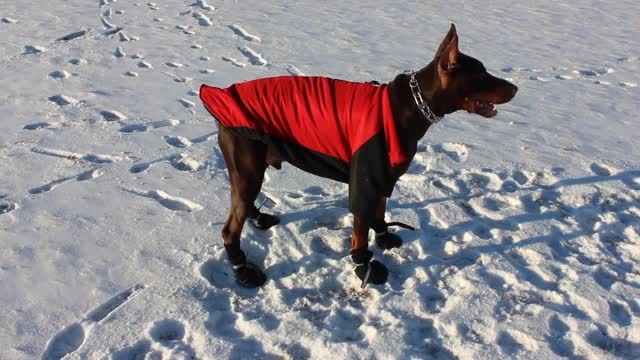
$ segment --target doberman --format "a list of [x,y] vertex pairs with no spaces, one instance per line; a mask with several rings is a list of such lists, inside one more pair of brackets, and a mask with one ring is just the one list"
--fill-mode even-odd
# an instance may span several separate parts
[[446,114],[462,110],[489,118],[497,114],[494,105],[508,102],[516,95],[517,87],[507,81],[490,75],[481,62],[459,51],[456,29],[453,23],[431,62],[419,71],[399,74],[389,84],[357,83],[318,77],[280,77],[250,81],[222,89],[202,85],[200,96],[206,108],[219,122],[219,144],[228,169],[231,191],[231,208],[222,232],[225,248],[238,284],[247,287],[261,287],[268,279],[260,268],[248,262],[240,246],[240,237],[246,219],[258,229],[266,229],[278,223],[278,217],[260,212],[254,203],[260,191],[266,169],[269,165],[279,168],[282,161],[286,161],[303,170],[349,184],[349,208],[354,215],[350,254],[356,266],[355,272],[364,287],[367,283],[380,284],[386,283],[388,271],[382,263],[372,259],[372,252],[368,250],[369,228],[375,231],[377,245],[385,249],[401,246],[401,238],[387,230],[392,223],[385,222],[386,199],[390,194],[396,181],[407,169],[417,150],[417,143],[431,126]]

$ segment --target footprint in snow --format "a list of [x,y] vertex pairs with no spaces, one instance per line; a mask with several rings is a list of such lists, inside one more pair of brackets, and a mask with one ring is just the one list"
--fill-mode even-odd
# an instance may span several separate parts
[[73,32],[56,39],[56,41],[68,41],[76,39],[84,36],[88,34],[89,32],[89,30],[83,30],[79,31]]
[[140,37],[132,35],[124,31],[120,31],[122,32],[119,32],[119,41],[122,42],[136,41],[140,39],[138,38]]
[[607,327],[601,324],[595,323],[597,329],[586,335],[586,339],[589,344],[602,350],[606,353],[621,359],[626,359],[637,358],[637,343],[627,340],[627,336],[625,334],[625,338],[616,338],[610,335]]
[[171,119],[167,119],[165,120],[161,120],[149,123],[150,124],[131,124],[125,125],[118,130],[121,132],[127,133],[138,132],[142,132],[146,131],[150,129],[155,129],[164,127],[175,126],[179,125],[181,123],[179,120]]
[[61,150],[50,149],[37,147],[35,147],[30,150],[35,153],[51,156],[63,158],[71,160],[77,160],[90,162],[95,163],[110,163],[122,160],[123,158],[120,156],[115,155],[95,154],[87,154],[77,153]]
[[166,62],[165,65],[172,68],[181,68],[185,66],[187,65],[185,65],[180,63],[172,62]]
[[360,314],[346,310],[338,310],[336,311],[332,311],[325,320],[328,326],[333,329],[330,340],[337,343],[346,342],[355,342],[363,340],[365,336],[364,332],[360,329],[364,322],[364,320]]
[[519,185],[523,186],[528,184],[534,180],[536,176],[533,172],[517,170],[512,173],[512,177]]
[[167,343],[171,342],[180,341],[185,337],[186,331],[185,326],[179,321],[171,319],[162,320],[156,321],[152,323],[148,331],[148,335],[155,341],[161,343]]
[[454,181],[450,179],[444,178],[440,179],[434,179],[431,183],[433,186],[441,190],[445,195],[449,195],[456,194],[460,192],[460,189]]
[[516,199],[504,196],[497,194],[491,194],[493,195],[488,195],[482,198],[482,206],[483,208],[493,212],[499,212],[513,207],[517,205],[520,201]]
[[563,357],[569,357],[574,355],[574,344],[567,336],[570,330],[569,326],[556,315],[553,315],[549,321],[549,327],[550,333],[547,337],[551,350],[557,355]]
[[496,191],[500,189],[503,183],[503,182],[495,173],[485,172],[481,173],[469,171],[465,171],[460,177],[463,181],[466,188],[464,192],[473,195],[477,195],[486,191],[487,190],[492,190]]
[[206,0],[195,0],[197,1],[190,6],[199,7],[204,10],[209,11],[214,11],[215,9],[215,7],[208,4]]
[[200,170],[204,166],[203,163],[195,159],[191,158],[187,156],[179,156],[170,161],[170,163],[176,170],[183,171],[194,172]]
[[500,347],[504,353],[511,355],[521,351],[525,348],[512,336],[507,331],[502,331],[496,340],[496,342]]
[[22,53],[26,55],[29,54],[39,54],[48,51],[48,49],[47,48],[43,46],[33,45],[26,45],[24,48],[24,53]]
[[84,172],[74,176],[66,177],[52,181],[44,185],[29,190],[29,194],[39,194],[48,192],[52,190],[56,187],[67,182],[75,179],[80,182],[94,179],[104,174],[103,170],[99,168],[95,168]]
[[192,145],[192,142],[188,139],[184,137],[180,136],[165,136],[163,137],[167,144],[168,144],[174,147],[180,148],[184,148],[188,147]]
[[50,339],[46,349],[42,356],[42,360],[56,360],[61,359],[77,350],[82,344],[86,336],[84,327],[79,323],[75,323],[60,331],[52,338]]
[[188,343],[191,340],[186,327],[182,322],[172,319],[166,319],[153,322],[147,330],[146,336],[152,340],[144,339],[139,341],[129,347],[113,352],[111,359],[116,360],[145,359],[160,359],[164,358],[171,359],[194,359],[198,358],[196,352]]
[[44,360],[56,360],[61,359],[73,353],[83,344],[86,337],[93,328],[101,321],[133,297],[139,291],[146,287],[142,284],[138,284],[116,295],[90,312],[83,320],[66,327],[54,335],[48,342],[45,350],[41,358]]
[[568,80],[573,79],[573,77],[566,75],[559,74],[555,74],[553,77],[558,80]]
[[114,53],[114,56],[117,58],[124,58],[126,57],[126,53],[125,52],[122,48],[123,47],[117,47]]
[[623,304],[617,302],[609,301],[609,312],[610,318],[618,324],[623,327],[630,326],[632,321],[632,317],[631,314]]
[[246,46],[242,46],[244,47],[239,47],[238,49],[248,60],[251,64],[258,66],[263,66],[267,64],[267,60],[259,53],[252,49]]
[[127,116],[117,111],[113,110],[105,110],[100,112],[105,121],[112,122],[126,120]]
[[221,59],[226,62],[228,62],[235,66],[240,67],[244,67],[247,65],[244,63],[240,62],[236,59],[232,57],[223,56]]
[[65,106],[75,104],[79,101],[71,97],[64,95],[55,95],[53,96],[48,97],[48,100],[58,105],[59,106]]
[[182,198],[170,195],[163,191],[159,190],[144,191],[128,188],[123,188],[124,191],[140,196],[150,198],[155,200],[161,205],[169,210],[190,212],[202,210],[203,206],[200,205],[187,199]]
[[71,74],[64,70],[57,70],[48,74],[49,77],[53,79],[66,79],[72,76],[71,75]]
[[147,170],[151,167],[157,164],[165,162],[169,162],[172,166],[178,170],[183,171],[196,171],[187,167],[185,161],[189,164],[193,162],[185,160],[185,156],[181,154],[173,154],[158,159],[147,162],[137,163],[130,167],[129,172],[134,174],[141,173]]
[[624,82],[620,81],[619,83],[618,81],[618,85],[622,87],[628,88],[633,87],[637,87],[638,85],[637,83],[631,82]]
[[589,69],[583,69],[574,71],[574,73],[585,76],[593,77],[596,76],[600,76],[615,72],[615,70],[611,68],[601,67],[603,68]]
[[187,100],[183,98],[178,98],[177,100],[180,104],[186,108],[191,108],[195,107],[195,103],[191,101]]
[[0,215],[5,214],[7,214],[15,210],[18,206],[17,204],[11,201],[4,199],[0,199]]
[[636,174],[634,178],[634,175],[630,175],[622,179],[622,182],[631,189],[636,190],[640,190],[640,174]]
[[236,24],[232,24],[227,26],[234,32],[234,34],[242,38],[247,41],[254,42],[261,42],[261,38],[255,35],[251,34],[247,31],[238,25]]
[[213,24],[211,20],[211,19],[201,12],[196,11],[194,12],[193,13],[193,17],[197,19],[200,26],[207,27],[212,26]]
[[602,164],[592,163],[590,166],[591,171],[598,176],[602,176],[603,177],[607,176],[611,176],[614,171],[614,169],[608,166]]
[[47,129],[57,128],[61,125],[59,123],[39,122],[30,124],[24,126],[23,129],[28,130],[30,130]]
[[149,358],[151,357],[147,357],[151,350],[152,342],[146,339],[139,341],[132,345],[123,349],[115,351],[111,354],[111,360],[140,360]]
[[143,61],[139,61],[137,65],[140,68],[153,69],[153,67],[150,63]]
[[459,162],[465,162],[467,158],[469,151],[468,147],[464,144],[448,143],[443,143],[432,146],[433,151],[436,153],[440,153],[446,155],[454,161]]
[[601,265],[594,273],[593,277],[596,283],[602,287],[602,288],[607,290],[611,290],[612,286],[619,280],[616,274],[610,271]]
[[218,288],[231,288],[235,286],[235,280],[226,261],[217,260],[213,258],[210,258],[199,265],[197,271],[201,276],[205,280],[212,286]]
[[70,59],[69,62],[70,64],[79,66],[81,65],[85,65],[89,62],[85,59],[79,58],[77,59],[73,58],[75,59]]
[[284,69],[291,75],[296,76],[304,76],[304,73],[296,67],[294,65],[288,64],[287,64]]

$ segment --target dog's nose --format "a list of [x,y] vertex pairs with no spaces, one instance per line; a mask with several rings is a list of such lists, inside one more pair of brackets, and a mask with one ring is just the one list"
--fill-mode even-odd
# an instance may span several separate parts
[[513,98],[516,94],[518,90],[518,87],[514,85],[512,85],[511,88],[511,98]]

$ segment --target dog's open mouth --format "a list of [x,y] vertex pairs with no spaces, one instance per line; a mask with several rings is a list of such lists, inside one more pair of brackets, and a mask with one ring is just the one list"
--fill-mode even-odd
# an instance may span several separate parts
[[477,114],[482,116],[488,118],[494,117],[497,113],[497,111],[494,104],[486,101],[480,100],[469,101],[465,102],[465,109],[469,112]]

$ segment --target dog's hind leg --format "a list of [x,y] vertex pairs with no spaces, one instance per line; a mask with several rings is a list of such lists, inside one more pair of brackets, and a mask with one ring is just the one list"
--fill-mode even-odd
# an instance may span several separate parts
[[240,239],[242,230],[247,218],[257,217],[258,213],[254,203],[260,191],[266,168],[266,145],[258,141],[233,135],[228,129],[220,126],[218,141],[228,169],[231,189],[231,205],[228,217],[222,230],[222,235],[228,259],[232,266],[237,280],[241,286],[254,287],[262,286],[266,281],[266,275],[256,266],[246,261],[246,257],[240,246]]

